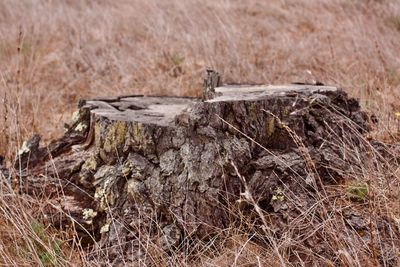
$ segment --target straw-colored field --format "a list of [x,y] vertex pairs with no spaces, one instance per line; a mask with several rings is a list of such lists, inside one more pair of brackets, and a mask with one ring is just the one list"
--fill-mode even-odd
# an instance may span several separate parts
[[[231,0],[215,1],[101,0],[63,1],[41,0],[1,0],[0,6],[0,154],[11,160],[24,139],[37,132],[47,141],[62,134],[64,121],[68,123],[79,99],[120,94],[144,94],[196,96],[200,94],[203,74],[206,67],[211,67],[221,72],[225,82],[278,84],[282,83],[319,81],[344,88],[351,95],[360,99],[363,108],[376,114],[379,121],[371,135],[375,138],[393,143],[399,141],[400,116],[395,115],[400,109],[400,1],[394,0],[253,0],[247,1]],[[63,253],[58,253],[58,244],[53,238],[66,239],[68,233],[59,233],[40,224],[41,203],[33,199],[15,194],[2,185],[0,192],[0,265],[30,266],[52,264],[55,258],[62,265],[79,265],[89,260],[78,245],[62,247]],[[219,266],[229,257],[234,257],[246,241],[233,236],[226,250],[202,261]],[[400,227],[400,187],[393,187],[393,192],[384,196],[398,224],[391,227]],[[251,243],[243,250],[237,263],[252,259],[262,249]],[[353,258],[346,263],[365,266],[361,260]],[[394,166],[395,182],[399,184],[399,166]]]

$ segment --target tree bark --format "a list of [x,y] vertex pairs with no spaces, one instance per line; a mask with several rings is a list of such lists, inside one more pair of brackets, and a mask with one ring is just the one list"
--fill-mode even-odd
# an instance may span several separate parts
[[[215,97],[204,101],[191,98],[132,96],[81,101],[78,112],[64,137],[53,142],[44,148],[39,148],[37,138],[28,144],[20,153],[16,163],[22,178],[21,190],[26,190],[31,194],[44,194],[55,198],[52,210],[53,219],[63,224],[73,219],[82,231],[92,233],[104,247],[120,246],[113,256],[117,257],[119,251],[129,251],[137,239],[138,233],[145,228],[167,249],[178,246],[182,240],[210,238],[219,229],[229,227],[235,219],[234,209],[246,209],[243,193],[246,187],[263,211],[288,213],[297,209],[293,204],[278,201],[283,190],[296,197],[305,206],[313,205],[313,200],[306,195],[321,189],[321,185],[335,183],[351,174],[343,172],[345,166],[354,164],[353,159],[347,156],[337,144],[345,132],[355,145],[359,144],[356,135],[368,131],[368,116],[361,111],[357,101],[347,96],[345,92],[334,87],[305,85],[267,86],[232,85],[214,88]],[[245,180],[241,180],[235,166]]]

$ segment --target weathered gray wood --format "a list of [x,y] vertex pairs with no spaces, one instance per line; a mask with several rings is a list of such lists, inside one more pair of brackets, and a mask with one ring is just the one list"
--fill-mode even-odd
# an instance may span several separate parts
[[[277,203],[273,197],[284,187],[306,207],[314,205],[313,199],[305,196],[319,189],[322,183],[331,183],[344,177],[343,166],[354,164],[352,158],[343,154],[337,142],[345,131],[365,132],[368,128],[368,117],[361,111],[357,101],[347,97],[346,93],[334,87],[305,85],[259,86],[232,85],[213,88],[213,98],[207,95],[205,101],[190,98],[130,96],[82,101],[76,119],[64,137],[50,144],[49,149],[33,146],[20,154],[18,166],[26,171],[28,192],[32,193],[44,186],[50,195],[62,190],[65,197],[61,203],[62,209],[73,217],[86,229],[98,236],[104,246],[111,247],[122,243],[128,254],[136,242],[137,232],[144,228],[155,236],[166,249],[177,246],[184,240],[209,238],[219,228],[227,227],[235,220],[229,210],[237,205],[244,187],[233,166],[237,167],[248,182],[248,188],[263,209],[278,212],[284,210],[285,216],[298,216],[298,211],[294,203]],[[110,257],[117,257],[121,250],[119,245],[116,250],[108,250]],[[39,179],[43,173],[48,179],[48,185]],[[350,133],[346,138],[353,138]]]
[[215,88],[216,88],[222,85],[222,79],[219,73],[213,70],[209,69],[208,68],[206,73],[207,75],[204,81],[203,86],[203,100],[207,100],[212,99],[217,95]]

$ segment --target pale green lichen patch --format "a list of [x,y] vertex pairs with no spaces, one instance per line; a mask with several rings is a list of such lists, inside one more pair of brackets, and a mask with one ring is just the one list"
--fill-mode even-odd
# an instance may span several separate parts
[[94,171],[96,170],[98,165],[97,158],[93,156],[89,158],[84,162],[84,164],[82,166],[81,170],[85,171],[86,170],[90,171]]
[[103,148],[106,153],[115,152],[115,149],[119,146],[124,144],[126,139],[127,129],[126,123],[124,122],[113,122],[109,127],[107,133],[106,132]]
[[153,141],[146,133],[143,128],[143,124],[141,123],[135,123],[132,125],[131,132],[131,137],[128,141],[132,142],[130,143],[132,144],[143,149],[145,149],[150,146],[153,145]]
[[100,234],[106,233],[109,232],[110,228],[110,223],[106,223],[106,224],[102,226],[100,230]]
[[140,142],[142,140],[142,136],[141,125],[140,123],[135,123],[134,125],[133,123],[133,128],[132,135],[133,133],[133,138],[136,142]]
[[132,172],[133,167],[131,162],[127,161],[126,161],[122,167],[122,175],[125,177],[129,176]]
[[272,197],[272,201],[277,201],[281,202],[284,201],[285,197],[284,196],[284,192],[282,188],[278,187],[274,190],[274,192]]
[[98,148],[100,146],[101,142],[100,127],[100,125],[99,124],[95,124],[94,129],[94,133],[95,139],[94,137],[95,147]]
[[78,124],[75,128],[75,130],[79,132],[83,132],[87,127],[87,125],[81,122],[81,123]]
[[80,117],[80,110],[77,110],[73,112],[71,120],[71,124],[75,124],[77,121],[78,123],[78,121]]
[[273,134],[275,130],[275,118],[271,116],[267,121],[265,125],[265,133],[267,138],[271,137]]
[[105,133],[100,133],[101,136],[99,140],[100,144],[100,147],[96,145],[99,149],[99,154],[101,159],[108,164],[113,164],[116,160],[121,154],[125,144],[129,138],[127,138],[128,129],[126,123],[127,122],[117,121],[119,122],[114,122],[107,126]]
[[100,200],[105,194],[105,190],[101,187],[97,187],[95,193],[94,197],[96,200]]
[[90,208],[88,209],[84,209],[83,212],[82,210],[83,218],[87,224],[92,224],[93,222],[93,218],[97,216],[97,212]]
[[105,178],[106,179],[102,181],[102,185],[96,188],[94,198],[98,201],[100,210],[106,210],[109,206],[114,204],[115,200],[115,197],[113,193],[110,189],[112,185],[112,180],[116,177],[112,176],[110,176]]
[[99,210],[102,211],[107,210],[108,205],[109,207],[108,200],[108,195],[106,194],[106,190],[102,189],[98,189],[100,190],[96,190],[95,197],[96,201],[97,199],[99,203]]
[[27,144],[27,141],[24,141],[21,148],[19,149],[18,154],[19,155],[21,155],[25,153],[28,153],[30,150]]

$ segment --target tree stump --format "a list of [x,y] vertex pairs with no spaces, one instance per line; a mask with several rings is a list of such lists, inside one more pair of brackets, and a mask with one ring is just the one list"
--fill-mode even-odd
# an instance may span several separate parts
[[179,246],[183,240],[204,239],[210,238],[219,229],[229,227],[235,219],[234,210],[246,209],[246,197],[243,193],[247,191],[265,212],[291,214],[296,212],[295,204],[278,200],[282,194],[295,196],[304,207],[315,204],[308,194],[322,189],[320,185],[334,183],[347,177],[341,170],[354,162],[336,144],[346,131],[347,137],[368,131],[368,116],[361,111],[357,101],[348,97],[345,92],[335,87],[308,85],[285,85],[281,86],[259,85],[226,85],[212,89],[212,96],[208,95],[204,100],[192,98],[135,96],[125,96],[82,101],[64,137],[53,142],[43,149],[38,146],[39,141],[27,142],[19,154],[16,164],[22,178],[21,190],[25,190],[32,194],[43,194],[53,196],[54,202],[48,212],[54,222],[65,223],[72,220],[81,227],[82,233],[90,233],[105,247],[119,247],[113,252],[108,252],[112,258],[131,251],[143,228],[167,250]]

